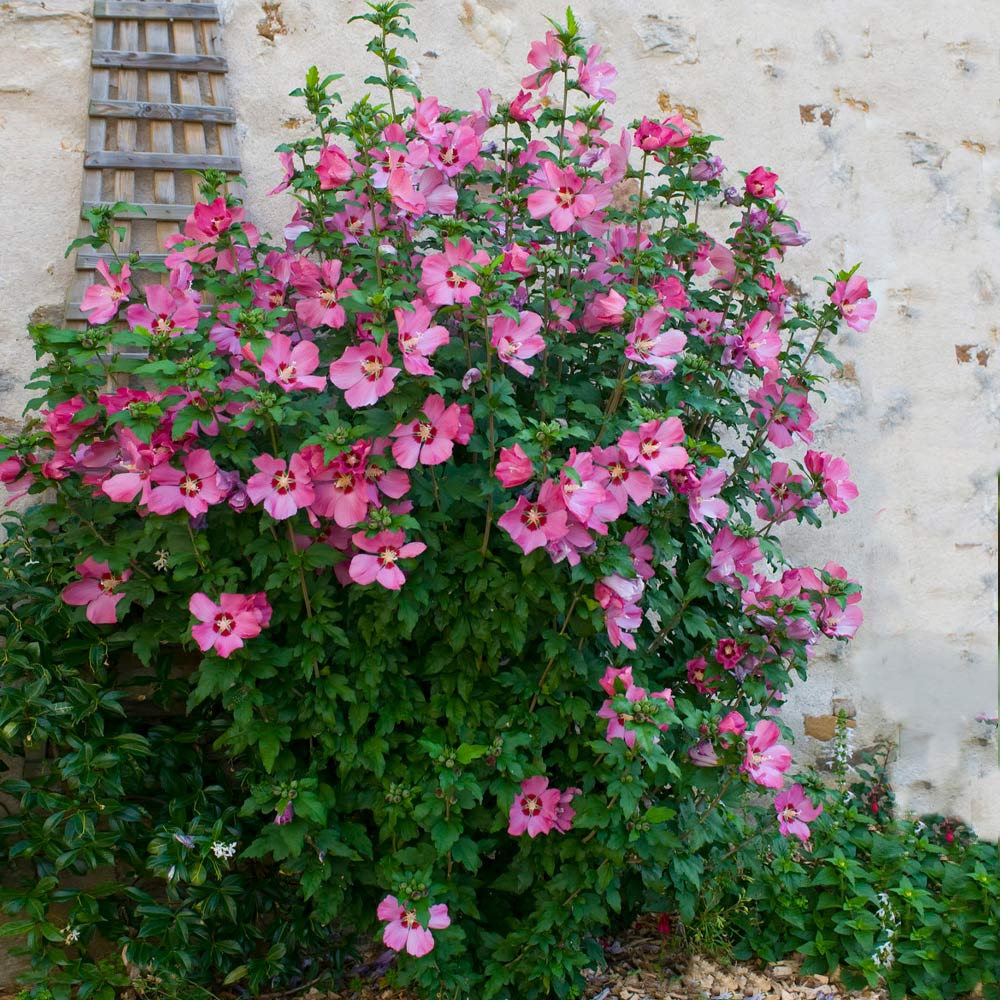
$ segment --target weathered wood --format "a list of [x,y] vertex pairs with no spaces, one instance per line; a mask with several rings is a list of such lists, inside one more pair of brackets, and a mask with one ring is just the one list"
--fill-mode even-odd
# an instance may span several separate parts
[[[153,198],[157,204],[155,229],[157,246],[163,246],[165,241],[177,228],[174,222],[163,220],[163,210],[157,206],[176,207],[176,196],[175,173],[171,170],[153,172]],[[175,151],[173,123],[152,120],[149,124],[150,136],[150,145],[153,152],[172,155]],[[146,72],[148,97],[153,101],[170,102],[172,95],[172,74],[168,71],[150,71]],[[145,25],[146,44],[154,50],[161,51],[169,49],[171,42],[171,25],[163,21],[151,21]]]
[[[183,221],[190,215],[195,206],[188,204],[165,203],[140,203],[136,206],[145,210],[145,214],[138,212],[122,212],[116,215],[115,218],[136,220],[147,219],[157,221]],[[82,207],[81,218],[85,217],[84,213],[88,210],[96,208],[103,204],[109,204],[109,202],[84,202]]]
[[145,52],[130,50],[94,50],[90,64],[94,67],[127,68],[138,70],[161,69],[189,72],[202,72],[225,73],[229,67],[226,60],[223,56],[199,54],[182,54],[170,52]]
[[[114,261],[114,255],[109,252],[81,251],[77,253],[76,264],[77,270],[95,270],[98,260]],[[130,264],[133,272],[147,269],[143,265],[148,264],[164,263],[167,254],[141,253],[139,261]],[[121,254],[123,258],[127,255]]]
[[89,116],[101,118],[129,118],[174,121],[194,121],[208,123],[225,123],[232,124],[236,122],[235,111],[230,107],[222,107],[210,105],[193,105],[162,102],[139,102],[115,100],[91,100],[89,107]]
[[132,18],[142,20],[194,20],[219,21],[219,8],[215,4],[156,2],[134,2],[134,0],[95,0],[93,16],[97,19],[113,19]]
[[[178,72],[176,76],[177,96],[182,103],[201,104],[207,99],[215,100],[208,95],[202,94],[201,79],[197,73]],[[184,147],[188,154],[203,155],[209,152],[205,127],[202,123],[185,122],[182,127]],[[173,25],[172,32],[175,52],[190,55],[199,51],[193,22],[178,22]],[[199,200],[198,179],[193,175],[188,178],[181,179],[179,185],[179,197],[195,201]],[[191,194],[187,195],[189,183]],[[209,47],[203,51],[212,51]]]
[[130,169],[179,170],[193,169],[197,170],[216,169],[235,173],[240,171],[240,162],[238,157],[204,154],[166,154],[142,152],[90,151],[85,154],[84,167],[93,169],[122,168]]
[[[116,150],[119,156],[136,152],[138,137],[138,122],[130,119],[120,119],[115,122],[116,136]],[[135,171],[129,168],[115,171],[113,182],[113,196],[115,202],[122,201],[130,203],[135,200]],[[137,100],[139,95],[139,72],[131,68],[119,67],[118,72],[117,95],[124,100]],[[139,23],[136,19],[118,21],[118,33],[117,48],[129,51],[139,48]],[[123,219],[123,224],[112,238],[116,249],[119,253],[134,245],[132,237],[133,231],[131,222]]]

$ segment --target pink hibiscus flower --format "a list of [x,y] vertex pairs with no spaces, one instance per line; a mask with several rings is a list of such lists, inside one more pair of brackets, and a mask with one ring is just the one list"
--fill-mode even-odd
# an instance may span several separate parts
[[348,405],[355,409],[373,404],[392,390],[395,378],[402,369],[390,366],[392,359],[384,337],[381,343],[347,348],[342,356],[330,365],[330,381],[344,391],[344,398]]
[[874,320],[877,310],[877,303],[871,299],[867,281],[864,277],[854,274],[846,282],[838,281],[831,296],[831,301],[838,306],[847,325],[858,332],[865,332]]
[[70,584],[61,591],[61,599],[69,605],[78,606],[86,605],[86,617],[92,624],[111,624],[117,622],[117,605],[125,595],[116,591],[120,584],[128,580],[132,574],[131,570],[124,570],[120,576],[111,572],[107,562],[98,563],[90,556],[83,563],[76,565],[75,569],[84,579]]
[[245,216],[245,208],[230,208],[222,195],[210,203],[199,203],[195,205],[193,211],[184,224],[184,237],[199,244],[215,244],[222,235],[235,223],[242,222]]
[[688,455],[683,447],[674,447],[684,440],[685,434],[683,426],[678,418],[670,417],[663,421],[651,420],[641,425],[637,431],[627,431],[621,437],[618,443],[621,450],[630,461],[640,463],[651,475],[658,475],[671,470],[683,467],[688,461]]
[[560,806],[561,794],[559,789],[548,787],[549,781],[545,776],[536,776],[522,781],[520,792],[515,797],[510,809],[508,833],[513,836],[519,836],[527,832],[531,839],[540,834],[548,834],[556,823]]
[[421,263],[421,276],[419,286],[431,303],[438,306],[460,304],[468,304],[472,298],[480,293],[481,288],[472,278],[458,272],[458,269],[473,269],[489,264],[489,255],[484,251],[473,252],[473,246],[470,240],[464,237],[455,244],[445,239],[443,252],[425,257]]
[[676,114],[665,119],[662,123],[651,121],[645,116],[635,134],[635,142],[638,147],[647,152],[655,151],[665,147],[678,148],[685,146],[691,137],[691,130],[681,114]]
[[838,513],[846,513],[849,509],[847,501],[855,499],[859,494],[857,486],[847,478],[851,475],[848,463],[842,458],[837,458],[830,454],[811,450],[804,455],[804,466],[829,504],[831,511]]
[[222,488],[216,464],[207,449],[195,449],[183,456],[183,472],[166,463],[160,463],[150,472],[149,480],[157,485],[149,492],[147,503],[149,510],[156,514],[167,515],[184,508],[190,516],[195,517],[205,513],[211,505],[221,503],[225,498],[227,491]]
[[81,312],[89,313],[88,322],[92,325],[100,325],[108,322],[115,317],[121,304],[127,300],[131,292],[130,275],[130,267],[128,263],[123,263],[119,274],[115,275],[110,273],[107,262],[102,259],[97,262],[96,268],[106,283],[105,285],[94,284],[87,288],[80,305]]
[[189,599],[189,611],[203,624],[192,626],[192,635],[201,650],[206,653],[212,647],[221,658],[227,658],[234,651],[244,645],[244,640],[255,637],[270,623],[272,609],[264,594],[245,595],[226,593],[221,594],[218,605],[201,592],[197,592]]
[[500,458],[495,469],[495,475],[504,487],[508,489],[522,485],[530,480],[534,473],[532,462],[518,443],[511,448],[500,448]]
[[775,198],[778,175],[767,170],[762,166],[758,166],[748,174],[745,180],[746,191],[753,197],[767,199]]
[[676,359],[669,357],[683,350],[686,342],[686,335],[680,331],[670,330],[663,331],[662,326],[666,319],[666,312],[663,308],[655,307],[638,318],[634,329],[626,337],[627,345],[624,353],[627,358],[636,362],[654,367],[664,375],[670,374],[676,366]]
[[609,505],[612,509],[606,520],[613,521],[627,510],[629,500],[640,506],[652,497],[653,485],[651,476],[638,466],[636,462],[627,456],[622,448],[614,446],[607,448],[592,448],[590,452],[595,462],[607,469],[609,477],[605,487],[609,497]]
[[266,381],[278,385],[286,392],[305,389],[322,389],[326,384],[325,377],[312,374],[319,365],[319,350],[315,343],[304,340],[292,346],[291,338],[283,334],[277,333],[271,336],[269,344],[260,362],[260,367]]
[[536,356],[546,348],[546,343],[538,333],[543,319],[537,314],[530,312],[520,312],[520,319],[518,323],[509,317],[500,315],[493,317],[492,345],[496,348],[499,360],[525,376],[529,376],[534,372],[534,367],[525,363],[526,359]]
[[345,308],[339,303],[357,288],[349,277],[341,279],[342,264],[340,260],[325,260],[320,267],[305,259],[298,259],[292,267],[292,282],[302,297],[295,304],[296,315],[301,322],[312,328],[327,326],[334,329],[342,327],[346,321]]
[[198,301],[197,293],[192,294],[159,284],[146,286],[145,292],[147,305],[137,303],[127,307],[126,318],[130,329],[134,330],[138,327],[142,327],[154,335],[168,335],[172,338],[195,330],[199,322]]
[[801,785],[795,784],[775,797],[774,804],[779,824],[779,831],[785,837],[796,836],[804,843],[809,839],[810,831],[807,824],[817,818],[823,811],[822,803],[817,807],[807,798]]
[[356,583],[366,585],[375,582],[390,590],[399,590],[405,581],[405,576],[397,564],[400,559],[413,558],[426,550],[426,545],[421,542],[406,543],[403,531],[383,531],[370,538],[362,531],[352,535],[353,544],[363,551],[352,558],[349,569],[350,577]]
[[450,334],[444,326],[438,325],[431,326],[432,314],[423,300],[418,298],[413,300],[413,310],[396,308],[394,312],[398,331],[398,343],[406,372],[415,375],[435,375],[434,370],[427,360],[432,353],[450,341]]
[[543,164],[544,181],[546,185],[528,196],[527,205],[530,216],[535,220],[548,217],[551,227],[558,232],[565,232],[575,224],[593,213],[598,206],[592,183],[581,178],[570,168],[561,168],[547,159]]
[[319,160],[316,167],[316,172],[320,180],[320,189],[327,190],[340,187],[349,182],[353,176],[353,171],[350,161],[342,149],[334,143],[324,147],[320,154]]
[[614,82],[617,76],[617,71],[612,64],[598,62],[602,47],[593,44],[588,50],[586,59],[581,59],[578,66],[577,83],[582,91],[595,99],[615,103],[616,95],[614,91],[610,90],[608,85]]
[[790,750],[777,742],[780,737],[780,732],[776,724],[769,720],[760,720],[746,740],[747,744],[746,756],[740,767],[741,771],[747,773],[754,782],[765,787],[781,788],[784,780],[783,775],[790,765],[792,759]]
[[519,497],[515,506],[498,519],[498,524],[526,554],[561,538],[568,533],[567,512],[559,484],[548,479],[541,487],[537,500],[531,502],[524,496]]
[[401,904],[395,896],[387,895],[378,906],[377,915],[380,920],[389,921],[383,932],[383,944],[394,951],[404,951],[415,957],[420,957],[429,953],[434,948],[434,941],[431,929],[444,929],[451,923],[446,904],[435,904],[430,907],[427,927],[423,926],[418,919],[416,909],[406,903]]
[[726,517],[729,511],[729,505],[718,496],[727,479],[725,471],[716,467],[704,471],[693,487],[688,491],[689,515],[691,522],[707,528],[709,519],[717,519]]
[[266,454],[253,459],[253,464],[261,471],[250,477],[246,485],[246,491],[252,503],[256,504],[262,502],[265,510],[277,521],[291,517],[301,508],[310,506],[315,497],[307,461],[297,453],[292,455],[289,463]]
[[452,455],[455,441],[461,438],[461,420],[463,411],[467,412],[467,407],[452,404],[446,408],[441,396],[433,394],[428,396],[422,408],[423,419],[417,419],[407,424],[400,424],[389,435],[395,439],[392,445],[392,454],[399,466],[404,469],[414,468],[418,463],[425,465],[437,465],[446,462]]
[[540,98],[546,95],[549,82],[566,59],[566,53],[555,32],[548,30],[543,41],[532,41],[527,61],[537,72],[524,77],[521,81],[521,86],[529,90],[540,90]]
[[[636,721],[631,714],[620,714],[613,708],[612,699],[619,693],[615,692],[612,697],[606,700],[597,714],[599,718],[607,719],[606,741],[611,744],[615,739],[622,739],[629,748],[634,748],[637,735],[636,731],[627,727],[629,722]],[[672,709],[674,702],[669,688],[659,692],[647,692],[645,688],[636,685],[630,682],[623,695],[629,702],[636,703],[650,698],[664,700]],[[660,725],[661,730],[667,730],[668,725]]]
[[120,460],[113,468],[114,473],[102,483],[101,490],[115,502],[131,502],[138,494],[140,504],[148,504],[152,486],[151,474],[160,464],[167,461],[172,453],[170,448],[143,443],[128,427],[119,427],[117,432],[120,449]]

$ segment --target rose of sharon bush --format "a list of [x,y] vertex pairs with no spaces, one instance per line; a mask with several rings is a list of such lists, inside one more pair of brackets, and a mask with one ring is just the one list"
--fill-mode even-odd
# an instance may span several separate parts
[[[378,934],[398,956],[393,975],[426,995],[567,996],[601,954],[600,937],[642,909],[692,918],[715,857],[756,828],[739,804],[785,784],[792,761],[775,712],[821,641],[850,639],[861,623],[860,588],[838,564],[802,568],[786,561],[777,532],[847,511],[858,492],[844,458],[804,447],[840,323],[865,330],[876,308],[857,273],[837,273],[817,297],[790,292],[788,252],[808,239],[778,193],[779,174],[761,165],[737,177],[683,117],[611,125],[614,72],[569,18],[533,45],[519,93],[482,92],[469,112],[421,95],[389,39],[410,37],[402,3],[370,4],[384,95],[346,106],[313,68],[300,91],[318,133],[282,147],[279,186],[295,210],[283,234],[259,234],[217,174],[204,176],[204,200],[170,244],[163,280],[146,274],[145,307],[136,302],[141,263],[111,264],[86,300],[92,324],[82,333],[38,327],[37,419],[0,449],[4,482],[16,497],[54,497],[28,512],[16,533],[25,552],[43,551],[61,632],[109,690],[137,660],[159,704],[188,707],[170,724],[215,750],[192,770],[199,789],[159,801],[137,763],[112,797],[148,821],[118,824],[101,851],[78,857],[78,868],[113,862],[127,876],[88,917],[83,932],[119,941],[135,968],[208,986],[244,981],[252,993],[283,987],[346,933]],[[813,809],[791,786],[760,821],[760,829],[806,840]],[[239,841],[237,856],[195,866],[188,854],[203,813],[213,818],[213,841]],[[73,958],[42,945],[35,966],[84,977]],[[46,868],[45,893],[62,885],[61,865]],[[96,216],[97,242],[112,235],[108,214]],[[159,736],[129,720],[143,746]],[[193,675],[174,669],[196,655]]]

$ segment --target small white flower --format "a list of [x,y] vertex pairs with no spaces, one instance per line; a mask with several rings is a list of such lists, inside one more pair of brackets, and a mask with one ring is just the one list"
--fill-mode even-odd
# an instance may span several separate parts
[[72,944],[78,941],[80,937],[80,933],[79,930],[70,926],[66,926],[62,931],[64,938],[65,944]]
[[154,563],[154,568],[160,571],[164,571],[168,568],[169,552],[161,549],[156,551],[157,558]]
[[237,842],[226,843],[218,841],[212,843],[211,849],[216,858],[230,859],[234,857],[237,849]]

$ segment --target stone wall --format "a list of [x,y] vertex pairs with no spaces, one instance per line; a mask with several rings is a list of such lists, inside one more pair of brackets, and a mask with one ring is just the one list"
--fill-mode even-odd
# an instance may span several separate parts
[[[862,494],[852,511],[817,537],[809,528],[789,528],[790,549],[804,561],[834,556],[865,584],[865,627],[849,648],[828,646],[810,685],[785,712],[800,733],[799,752],[828,757],[829,716],[839,701],[854,704],[859,747],[885,734],[900,742],[895,777],[903,805],[961,815],[985,835],[1000,835],[1000,785],[995,732],[974,717],[996,710],[997,535],[995,474],[1000,465],[1000,315],[1000,61],[995,0],[882,0],[877,4],[831,0],[806,4],[783,0],[710,0],[680,5],[653,0],[579,0],[573,5],[584,28],[620,71],[614,118],[620,123],[664,107],[680,107],[706,131],[726,137],[719,152],[736,168],[766,163],[779,172],[785,195],[814,240],[789,256],[789,271],[801,280],[861,258],[880,308],[873,330],[842,339],[843,376],[831,381],[816,436],[824,449],[847,456]],[[60,302],[72,274],[61,253],[76,231],[88,81],[88,0],[0,1],[0,159],[5,164],[0,250],[0,421],[17,421],[31,364],[24,326],[35,307]],[[359,0],[227,0],[223,45],[231,64],[230,94],[238,112],[251,215],[262,227],[278,233],[292,202],[263,195],[279,177],[273,146],[303,134],[300,102],[287,96],[309,65],[347,74],[340,89],[349,100],[373,66],[364,50],[367,26],[344,23],[365,8]],[[412,16],[420,44],[406,51],[424,89],[449,104],[471,106],[480,85],[513,97],[530,41],[545,29],[539,4],[525,0],[416,0]]]

